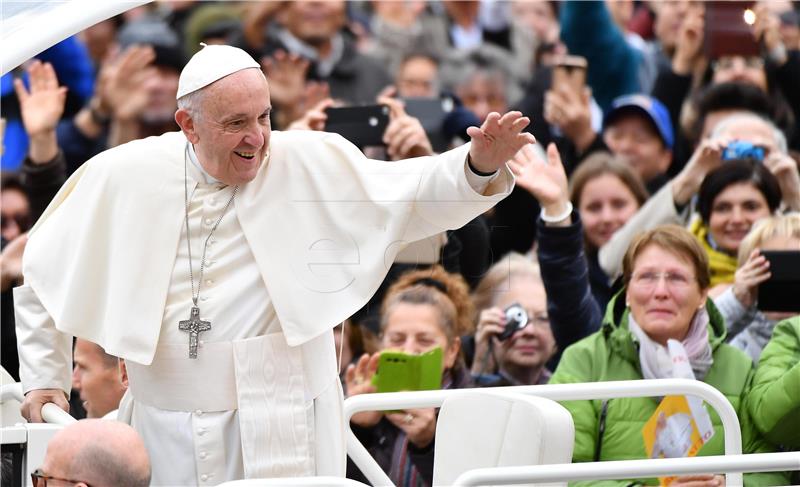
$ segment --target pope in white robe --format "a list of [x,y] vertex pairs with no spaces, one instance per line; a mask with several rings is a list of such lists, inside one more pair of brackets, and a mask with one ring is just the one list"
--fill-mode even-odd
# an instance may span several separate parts
[[[528,120],[517,112],[491,116],[482,127],[469,129],[474,142],[441,155],[394,162],[372,161],[338,135],[311,131],[270,132],[269,89],[257,63],[243,51],[227,46],[206,46],[192,58],[180,76],[176,119],[182,131],[132,142],[103,152],[83,165],[67,182],[31,232],[23,260],[24,285],[15,289],[21,379],[26,395],[22,415],[40,422],[42,403],[53,402],[66,409],[65,394],[70,390],[71,336],[86,338],[127,361],[129,389],[120,407],[120,418],[132,424],[142,436],[151,456],[154,485],[211,485],[234,479],[311,475],[345,475],[345,448],[341,390],[331,329],[359,309],[377,289],[397,254],[407,244],[464,224],[510,193],[514,179],[504,163],[533,138],[521,132]],[[191,332],[189,319],[194,307],[203,326]]]

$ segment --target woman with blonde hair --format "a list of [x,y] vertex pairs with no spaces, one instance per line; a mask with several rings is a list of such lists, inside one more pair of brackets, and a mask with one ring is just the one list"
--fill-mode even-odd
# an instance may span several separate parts
[[[530,385],[547,383],[552,373],[545,367],[557,349],[547,312],[547,299],[538,264],[529,258],[516,253],[510,253],[494,265],[481,280],[474,293],[473,298],[478,315],[475,337],[476,347],[471,371],[478,385]],[[527,320],[519,323],[512,329],[507,329],[506,310],[515,305],[521,307]]]
[[[402,275],[388,290],[382,303],[380,322],[380,348],[412,354],[421,354],[439,347],[443,352],[441,388],[445,389],[469,387],[472,382],[461,357],[461,336],[471,333],[473,329],[472,319],[474,313],[467,284],[461,276],[448,273],[440,265],[426,269],[413,271]],[[431,485],[433,473],[433,451],[437,412],[433,407],[391,412],[363,412],[352,416],[351,423],[354,433],[396,485]],[[370,355],[365,353],[355,364],[349,365],[345,373],[345,388],[347,397],[377,391],[371,380],[376,373],[381,352]],[[353,465],[348,464],[348,477],[363,480],[363,476]]]
[[798,313],[760,311],[756,307],[756,299],[759,285],[771,277],[769,263],[763,255],[761,251],[784,250],[800,251],[800,213],[790,213],[766,218],[756,223],[740,244],[738,257],[739,267],[735,274],[734,285],[713,300],[725,319],[731,344],[743,350],[753,359],[754,363],[758,363],[762,350],[772,337],[774,327],[780,321]]

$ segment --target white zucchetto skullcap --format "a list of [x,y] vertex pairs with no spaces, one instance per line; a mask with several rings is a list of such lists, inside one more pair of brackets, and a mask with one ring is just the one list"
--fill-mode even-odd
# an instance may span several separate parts
[[244,69],[261,67],[250,55],[240,48],[224,45],[204,45],[202,49],[192,56],[180,74],[176,99],[196,91],[224,77]]

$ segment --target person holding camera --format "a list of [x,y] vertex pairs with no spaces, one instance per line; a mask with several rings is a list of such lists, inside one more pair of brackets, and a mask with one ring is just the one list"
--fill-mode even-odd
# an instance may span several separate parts
[[477,384],[483,386],[547,384],[551,374],[546,365],[554,355],[557,348],[547,311],[547,299],[538,264],[527,257],[511,252],[493,266],[480,281],[474,293],[474,302],[479,311],[475,336],[475,349],[471,371]]
[[[721,283],[732,283],[736,264],[735,257],[739,243],[756,219],[768,216],[782,204],[789,210],[800,209],[800,176],[796,165],[788,154],[786,140],[782,132],[768,120],[752,113],[736,113],[719,121],[710,137],[700,143],[689,162],[679,174],[649,199],[641,209],[599,250],[599,263],[608,276],[616,277],[620,274],[622,258],[625,248],[637,233],[665,223],[688,225],[692,222],[693,211],[691,204],[709,173],[726,164],[726,160],[745,158],[749,160],[750,175],[737,181],[743,182],[758,172],[758,178],[771,188],[757,191],[756,199],[763,202],[763,211],[754,216],[737,211],[735,221],[724,218],[719,219],[720,234],[712,234],[713,244],[707,237],[712,218],[724,215],[715,211],[714,200],[728,184],[708,194],[706,218],[695,224],[695,234],[707,240],[706,247],[717,251],[720,258],[713,261],[718,267],[714,274],[714,285]],[[764,157],[764,164],[753,162],[752,156],[760,154]],[[747,146],[732,143],[748,142]],[[718,289],[713,295],[719,294],[723,289]],[[778,191],[777,202],[773,196]]]

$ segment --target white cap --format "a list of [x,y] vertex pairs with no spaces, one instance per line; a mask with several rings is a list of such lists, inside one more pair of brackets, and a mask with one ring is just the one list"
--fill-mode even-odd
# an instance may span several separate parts
[[261,67],[245,50],[231,46],[223,45],[203,45],[203,48],[192,56],[180,74],[176,99],[188,94],[194,92],[224,77],[244,69]]

